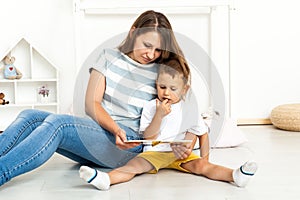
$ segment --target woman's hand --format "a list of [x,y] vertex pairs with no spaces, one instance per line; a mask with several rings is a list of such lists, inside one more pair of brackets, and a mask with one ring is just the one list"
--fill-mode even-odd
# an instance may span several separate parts
[[192,152],[192,146],[191,144],[181,143],[171,143],[170,145],[174,154],[176,157],[176,158],[180,159],[184,159],[188,157]]
[[140,142],[135,142],[127,143],[126,132],[122,129],[120,128],[115,135],[115,142],[117,147],[123,150],[132,148],[137,146],[141,144]]

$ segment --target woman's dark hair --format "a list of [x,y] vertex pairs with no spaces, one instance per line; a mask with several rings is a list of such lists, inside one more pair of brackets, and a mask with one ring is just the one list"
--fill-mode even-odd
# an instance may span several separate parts
[[134,31],[130,31],[124,41],[119,45],[118,49],[122,52],[127,55],[133,51],[134,44],[137,37],[148,32],[158,32],[161,38],[161,56],[155,61],[159,63],[163,63],[173,57],[177,58],[180,62],[182,64],[186,63],[182,52],[177,42],[171,25],[167,17],[163,14],[159,12],[156,12],[152,10],[148,10],[141,14],[135,21],[132,25],[130,29]]

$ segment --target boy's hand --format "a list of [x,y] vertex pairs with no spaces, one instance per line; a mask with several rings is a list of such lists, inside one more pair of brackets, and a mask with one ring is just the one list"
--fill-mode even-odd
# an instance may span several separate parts
[[159,99],[156,99],[156,114],[157,114],[162,118],[169,114],[171,111],[171,105],[172,104],[168,103],[168,99],[166,99],[163,101],[161,103]]
[[174,154],[176,157],[176,158],[180,159],[184,159],[188,157],[192,152],[191,144],[181,143],[171,143],[170,145]]
[[192,152],[195,145],[197,139],[195,135],[189,132],[187,132],[185,137],[184,139],[188,140],[192,140],[192,142],[190,143],[171,143],[170,145],[175,156],[179,159],[184,159],[188,157]]

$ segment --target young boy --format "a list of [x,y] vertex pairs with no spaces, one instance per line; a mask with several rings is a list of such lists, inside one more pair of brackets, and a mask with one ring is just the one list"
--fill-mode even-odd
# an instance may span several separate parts
[[[100,190],[107,190],[111,185],[128,181],[132,179],[135,175],[145,173],[156,173],[163,168],[168,168],[204,176],[210,179],[229,182],[233,182],[240,187],[244,187],[257,170],[257,166],[255,162],[247,162],[239,168],[234,170],[218,165],[213,164],[208,161],[208,152],[209,148],[207,144],[208,139],[207,134],[207,129],[200,117],[198,118],[192,115],[193,110],[190,109],[186,110],[183,99],[189,88],[190,70],[186,64],[182,64],[177,60],[171,60],[165,65],[160,66],[156,83],[158,98],[149,102],[144,106],[141,120],[140,131],[143,132],[144,138],[150,140],[167,140],[171,141],[178,140],[191,140],[191,144],[179,143],[163,144],[144,146],[144,152],[131,160],[127,164],[108,173],[103,172],[90,168],[86,166],[82,166],[79,171],[80,177]],[[199,138],[201,149],[201,157],[190,151],[196,142],[196,134]]]

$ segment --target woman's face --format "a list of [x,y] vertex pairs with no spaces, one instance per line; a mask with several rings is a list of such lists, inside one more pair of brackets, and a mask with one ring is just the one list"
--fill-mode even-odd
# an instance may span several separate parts
[[161,38],[158,32],[148,32],[146,33],[138,36],[134,44],[133,51],[129,56],[134,60],[142,64],[147,64],[152,62],[159,58],[161,54]]

